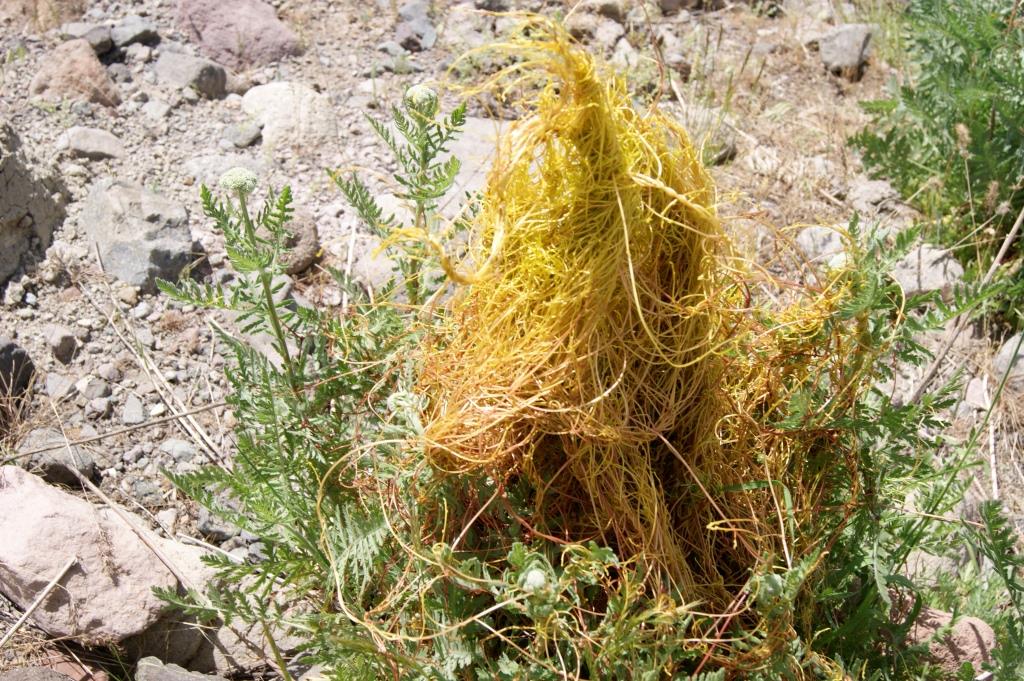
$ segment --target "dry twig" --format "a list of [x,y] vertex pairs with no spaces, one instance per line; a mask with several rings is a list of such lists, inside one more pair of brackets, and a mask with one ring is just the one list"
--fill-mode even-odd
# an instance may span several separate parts
[[11,639],[46,598],[54,589],[71,567],[78,562],[78,557],[71,557],[44,588],[40,592],[35,599],[0,641],[0,650]]

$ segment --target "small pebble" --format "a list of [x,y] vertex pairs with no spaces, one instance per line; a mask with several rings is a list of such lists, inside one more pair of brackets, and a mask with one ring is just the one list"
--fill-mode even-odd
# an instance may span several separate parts
[[136,288],[132,286],[123,286],[117,290],[117,295],[120,300],[127,305],[135,306],[138,301],[138,292]]
[[169,508],[160,511],[156,514],[156,518],[159,523],[168,533],[173,535],[177,523],[178,513],[174,508]]
[[86,417],[96,419],[106,418],[111,413],[111,399],[104,397],[100,397],[90,400],[87,404],[85,410]]
[[136,338],[140,344],[147,348],[153,349],[156,344],[156,340],[152,332],[144,327],[136,331]]

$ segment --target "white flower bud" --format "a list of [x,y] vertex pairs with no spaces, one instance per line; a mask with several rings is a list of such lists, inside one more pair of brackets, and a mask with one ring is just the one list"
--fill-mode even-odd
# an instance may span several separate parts
[[420,84],[412,86],[406,90],[403,102],[406,109],[412,113],[416,113],[428,119],[433,119],[438,110],[438,97],[436,92],[432,89],[424,85]]
[[535,568],[528,571],[524,577],[522,586],[523,590],[529,593],[534,593],[544,588],[547,583],[547,577],[544,571],[540,569]]
[[258,181],[257,175],[252,171],[246,168],[240,167],[233,167],[225,172],[219,179],[219,183],[222,188],[228,191],[241,195],[247,195],[251,193],[257,185]]

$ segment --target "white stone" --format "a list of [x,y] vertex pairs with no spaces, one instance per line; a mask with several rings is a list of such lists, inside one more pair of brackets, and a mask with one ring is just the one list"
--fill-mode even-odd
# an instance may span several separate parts
[[249,90],[242,98],[242,110],[263,125],[262,135],[267,152],[280,147],[296,146],[310,148],[328,142],[335,142],[337,134],[337,118],[328,97],[301,83],[282,81],[258,86]]
[[158,99],[151,99],[141,107],[141,111],[148,117],[153,120],[161,120],[167,117],[171,110],[171,106],[165,101]]
[[448,147],[451,153],[462,162],[453,188],[446,197],[442,212],[447,217],[453,217],[464,198],[466,192],[473,193],[483,189],[489,172],[496,156],[499,138],[503,130],[503,123],[498,120],[476,117],[467,117],[461,135]]
[[950,251],[923,244],[913,250],[897,264],[891,274],[901,286],[908,297],[927,292],[938,291],[947,296],[956,284],[960,283],[964,273],[962,266],[957,262]]
[[1003,376],[1008,373],[1007,386],[1016,391],[1024,391],[1024,343],[1021,343],[1021,333],[1008,339],[1002,346],[992,362],[993,369],[996,381],[1001,381]]
[[605,19],[598,24],[594,34],[594,40],[599,43],[608,47],[613,48],[621,37],[625,34],[625,30],[619,22],[609,19]]
[[841,233],[834,227],[816,225],[802,229],[796,238],[796,242],[809,261],[814,263],[829,262],[833,256],[843,253],[845,249]]
[[966,388],[964,398],[964,403],[970,407],[980,410],[984,410],[988,408],[990,403],[990,395],[986,385],[984,379],[976,377],[970,380]]
[[126,399],[122,414],[122,422],[126,425],[135,425],[141,423],[145,420],[145,414],[143,405],[140,399],[132,393]]
[[178,513],[176,509],[168,508],[160,511],[156,514],[156,518],[160,525],[168,532],[173,534],[177,523]]
[[176,462],[191,461],[197,454],[196,449],[190,442],[178,439],[169,439],[162,443],[159,448],[161,452],[165,453],[172,457]]
[[104,130],[79,126],[72,126],[57,141],[58,146],[67,149],[72,155],[87,158],[91,160],[99,160],[107,158],[122,158],[125,152],[124,146],[120,139],[111,133]]
[[874,30],[874,26],[867,24],[847,24],[838,27],[821,37],[819,43],[820,55],[823,63],[830,71],[842,73],[854,79],[859,78],[859,71],[867,59],[868,51]]

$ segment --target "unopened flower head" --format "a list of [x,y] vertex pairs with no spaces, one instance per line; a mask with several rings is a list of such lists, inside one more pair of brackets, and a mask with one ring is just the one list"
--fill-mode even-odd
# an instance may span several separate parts
[[219,184],[222,188],[233,193],[244,196],[250,194],[254,190],[257,185],[258,181],[257,175],[252,171],[246,168],[240,167],[233,167],[220,176]]
[[420,84],[412,86],[406,90],[404,97],[404,105],[410,113],[416,113],[428,119],[433,119],[438,110],[438,97],[436,92],[432,89],[424,85]]
[[534,593],[544,588],[547,583],[547,577],[544,571],[537,568],[532,568],[524,576],[522,586],[523,590],[529,593]]

